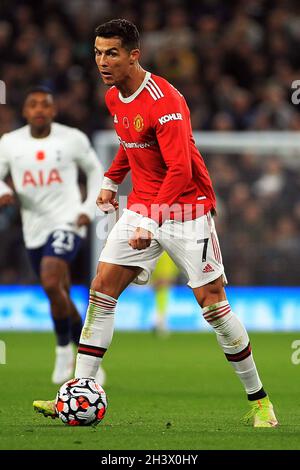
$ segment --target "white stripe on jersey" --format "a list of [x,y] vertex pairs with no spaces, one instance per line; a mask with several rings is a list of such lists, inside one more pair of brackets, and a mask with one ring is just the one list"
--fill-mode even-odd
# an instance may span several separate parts
[[153,93],[154,93],[157,98],[157,99],[161,98],[161,97],[157,90],[153,85],[154,84],[150,83],[150,79],[147,85],[151,88],[151,89]]
[[150,88],[148,84],[144,87],[149,91],[149,92],[151,96],[154,100],[155,100],[159,99],[157,97],[154,93],[153,89]]
[[161,90],[154,80],[151,78],[150,77],[148,84],[151,84],[154,89],[155,89],[159,96],[159,97],[163,97],[164,96]]

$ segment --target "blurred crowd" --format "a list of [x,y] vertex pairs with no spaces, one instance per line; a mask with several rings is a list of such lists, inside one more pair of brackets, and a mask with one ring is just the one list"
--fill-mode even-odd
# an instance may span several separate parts
[[[285,130],[300,131],[300,106],[291,104],[292,82],[300,78],[300,3],[292,0],[239,0],[227,2],[220,0],[146,0],[142,1],[132,0],[42,0],[38,2],[12,0],[0,0],[0,78],[6,83],[7,105],[0,105],[0,135],[22,125],[21,108],[24,91],[33,84],[45,84],[54,90],[58,107],[58,121],[81,129],[92,138],[95,131],[113,127],[103,99],[106,89],[101,83],[93,57],[94,30],[97,25],[112,18],[123,17],[136,23],[141,33],[143,67],[168,79],[184,94],[190,107],[193,127],[199,130]],[[218,226],[228,277],[232,284],[297,284],[300,272],[299,264],[300,184],[300,168],[290,168],[277,157],[259,158],[249,154],[239,156],[209,155],[206,159],[219,200]],[[23,247],[17,208],[10,208],[0,212],[0,283],[32,281]],[[83,271],[78,268],[78,281]]]
[[246,153],[242,155],[213,155],[206,158],[217,195],[218,203],[218,216],[216,220],[216,224],[220,241],[226,273],[230,284],[239,285],[299,285],[300,274],[300,166],[296,168],[286,165],[284,160],[275,156],[262,156]]
[[1,107],[0,116],[1,121],[0,134],[19,124],[19,112],[23,92],[30,84],[43,83],[50,86],[57,94],[60,121],[79,127],[90,135],[96,130],[111,127],[103,101],[104,88],[101,83],[93,58],[94,29],[98,24],[115,17],[124,17],[135,22],[140,30],[142,46],[142,66],[169,79],[185,96],[191,109],[192,121],[195,129],[210,130],[248,130],[280,129],[300,130],[300,118],[299,109],[291,104],[291,83],[299,78],[300,60],[299,48],[300,36],[300,4],[295,0],[239,0],[227,2],[220,0],[113,0],[45,0],[37,1],[0,0],[0,77],[6,83],[8,107]]

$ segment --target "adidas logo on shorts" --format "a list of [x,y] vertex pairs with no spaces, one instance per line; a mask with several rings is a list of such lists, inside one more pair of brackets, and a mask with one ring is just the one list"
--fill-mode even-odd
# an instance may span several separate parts
[[203,268],[202,272],[205,273],[209,273],[214,271],[213,267],[209,264],[208,264]]

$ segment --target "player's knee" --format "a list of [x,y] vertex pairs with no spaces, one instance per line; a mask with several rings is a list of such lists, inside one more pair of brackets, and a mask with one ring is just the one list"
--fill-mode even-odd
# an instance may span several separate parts
[[50,277],[45,277],[41,279],[42,283],[42,286],[46,293],[49,298],[56,296],[59,293],[60,289],[60,281],[58,277],[54,276],[48,276]]
[[113,284],[111,279],[108,279],[108,277],[98,272],[96,276],[93,280],[91,285],[91,289],[104,294],[115,298],[115,288]]
[[194,289],[194,291],[197,301],[201,307],[208,306],[222,301],[226,299],[226,295],[224,289],[223,282],[223,278],[221,277],[205,285],[200,288]]

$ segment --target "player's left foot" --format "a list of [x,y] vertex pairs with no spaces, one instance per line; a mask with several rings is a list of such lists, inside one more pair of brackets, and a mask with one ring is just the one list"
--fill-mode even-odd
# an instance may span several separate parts
[[265,428],[275,427],[279,424],[275,415],[272,403],[270,401],[268,396],[261,399],[253,401],[248,401],[251,408],[249,412],[244,416],[243,421],[247,423],[250,421],[252,421],[254,427]]
[[33,406],[34,410],[38,412],[43,414],[45,417],[49,417],[49,416],[54,419],[58,417],[58,415],[55,408],[55,400],[44,401],[42,400],[37,400],[33,402]]

